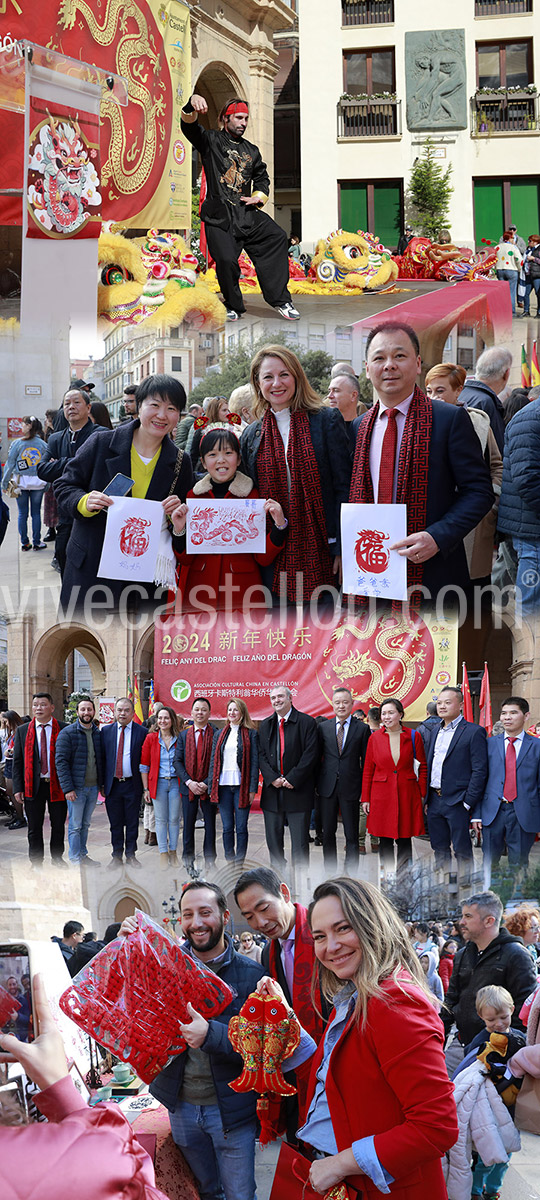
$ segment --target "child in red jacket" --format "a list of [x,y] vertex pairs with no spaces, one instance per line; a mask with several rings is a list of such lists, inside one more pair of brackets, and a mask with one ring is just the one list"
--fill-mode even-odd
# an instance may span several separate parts
[[[194,554],[181,550],[177,555],[180,566],[176,607],[182,606],[184,610],[208,604],[218,609],[240,609],[246,596],[246,603],[261,602],[262,582],[259,567],[270,565],[278,554],[287,536],[288,523],[280,503],[268,498],[263,505],[273,524],[266,536],[266,549],[264,554],[237,553],[225,554]],[[200,458],[206,473],[187,494],[188,498],[237,500],[247,498],[258,499],[259,495],[251,479],[239,471],[241,456],[239,439],[240,423],[235,414],[230,415],[227,423],[216,423],[205,427],[199,445]],[[175,535],[185,535],[187,504],[182,504],[170,515]],[[194,423],[204,423],[204,417]],[[238,422],[238,435],[234,428]]]

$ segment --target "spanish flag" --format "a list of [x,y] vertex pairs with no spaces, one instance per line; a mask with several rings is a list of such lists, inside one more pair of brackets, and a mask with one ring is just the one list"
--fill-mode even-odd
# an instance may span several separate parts
[[138,723],[142,724],[144,717],[138,686],[137,677],[138,676],[134,675],[134,689],[133,693],[134,711],[134,717],[137,722]]
[[462,670],[463,670],[462,679],[463,707],[463,716],[466,721],[473,722],[473,709],[467,669],[465,663],[463,663]]
[[540,370],[537,355],[537,344],[534,340],[531,361],[531,379],[533,387],[540,384]]
[[522,344],[521,351],[521,387],[527,388],[531,386],[531,371],[528,363],[525,346],[526,345]]

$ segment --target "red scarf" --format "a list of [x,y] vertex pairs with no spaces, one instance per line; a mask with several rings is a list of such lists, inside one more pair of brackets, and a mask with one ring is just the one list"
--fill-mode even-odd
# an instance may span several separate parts
[[[185,755],[185,763],[189,778],[197,782],[202,782],[207,778],[210,764],[214,732],[214,728],[209,723],[202,731],[203,743],[202,760],[198,769],[197,762],[195,731],[195,726],[189,726],[186,736]],[[198,802],[198,797],[188,790],[189,799]]]
[[[251,742],[248,729],[243,725],[239,729],[242,743],[241,777],[239,801],[239,808],[249,808],[249,787],[251,767]],[[214,803],[218,803],[219,777],[221,772],[223,748],[230,731],[230,725],[226,725],[220,732],[216,745],[214,757],[214,766],[210,789],[210,800]]]
[[[433,412],[431,402],[419,388],[415,387],[405,422],[399,457],[396,502],[407,505],[407,534],[415,533],[426,529],[428,466],[429,450]],[[375,402],[369,414],[361,422],[358,430],[349,501],[353,503],[374,503],[373,485],[369,467],[369,455],[372,432],[379,412],[379,403]],[[423,565],[409,560],[407,566],[407,579],[409,588],[418,586],[422,583]]]
[[[24,758],[24,785],[25,797],[29,799],[33,798],[34,756],[34,751],[36,739],[36,722],[34,717],[29,724],[25,743]],[[50,764],[50,801],[57,801],[64,800],[64,795],[59,783],[55,765],[55,746],[60,728],[58,721],[53,716],[52,725],[49,760]]]
[[[325,1022],[314,1009],[311,997],[311,984],[315,960],[313,941],[307,918],[307,909],[298,903],[296,905],[293,991],[292,1006],[301,1024],[318,1043],[324,1032]],[[271,940],[269,950],[269,960],[270,972],[277,979],[277,947],[276,940]],[[318,1009],[323,1005],[319,987],[317,984],[316,994]]]
[[312,444],[309,417],[305,411],[291,412],[287,456],[292,486],[288,493],[284,445],[276,420],[268,408],[263,419],[261,440],[257,460],[257,466],[260,494],[280,502],[289,523],[287,540],[275,561],[273,584],[275,592],[279,590],[281,571],[286,573],[287,597],[292,603],[297,600],[296,573],[303,572],[303,594],[308,600],[314,588],[332,582],[331,556],[329,552],[319,470]]
[[[319,1014],[322,1009],[322,999],[319,983],[316,987],[316,1001],[319,1012],[314,1009],[311,994],[313,967],[316,962],[312,937],[307,918],[306,908],[296,903],[294,967],[292,1006],[301,1024],[318,1044],[322,1039],[326,1023]],[[311,1058],[295,1071],[300,1108],[301,1112],[305,1106],[311,1070]],[[269,957],[270,974],[277,979],[277,950],[276,939],[270,942]]]

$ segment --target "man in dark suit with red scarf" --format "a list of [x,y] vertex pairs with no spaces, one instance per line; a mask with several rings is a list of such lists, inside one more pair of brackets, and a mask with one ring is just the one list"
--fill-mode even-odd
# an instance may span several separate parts
[[211,705],[206,697],[196,697],[191,712],[193,724],[178,734],[174,764],[179,780],[183,811],[183,861],[188,871],[193,867],[195,856],[195,825],[200,803],[205,828],[203,849],[206,870],[214,868],[216,857],[216,830],[217,804],[211,802],[209,794],[209,778],[213,743],[216,730],[210,723]]
[[[323,1036],[328,1010],[317,984],[315,1006],[312,1000],[311,990],[313,971],[316,959],[305,906],[292,902],[290,890],[271,868],[262,867],[244,872],[238,880],[234,890],[235,901],[242,915],[253,930],[269,939],[262,952],[261,966],[281,985],[288,1003],[292,1006],[301,1024],[318,1044]],[[294,1136],[298,1127],[298,1101],[302,1107],[309,1080],[310,1063],[296,1070],[298,1097],[292,1097],[286,1103],[287,1140],[296,1140]]]
[[33,696],[31,721],[18,727],[15,737],[13,760],[13,789],[15,797],[24,806],[28,824],[29,857],[33,867],[40,868],[44,863],[43,821],[48,808],[51,829],[50,838],[50,853],[54,866],[68,866],[63,858],[65,824],[67,813],[67,803],[59,783],[55,763],[55,750],[58,734],[65,724],[54,717],[54,703],[50,693],[38,693]]
[[377,326],[370,331],[366,346],[366,373],[374,387],[374,404],[370,412],[358,420],[356,446],[350,495],[350,503],[404,503],[407,507],[407,537],[393,548],[408,559],[407,581],[410,589],[423,587],[425,601],[434,598],[443,587],[466,588],[471,584],[462,540],[489,511],[494,501],[489,472],[481,452],[480,443],[468,415],[461,407],[429,400],[416,384],[421,365],[418,337],[412,327],[391,321]]

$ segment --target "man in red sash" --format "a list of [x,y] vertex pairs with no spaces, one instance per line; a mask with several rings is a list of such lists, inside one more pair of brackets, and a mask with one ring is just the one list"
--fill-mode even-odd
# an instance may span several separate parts
[[[246,871],[239,877],[234,892],[235,901],[242,915],[253,930],[264,935],[268,940],[262,952],[261,966],[281,985],[288,1003],[292,1006],[302,1026],[318,1044],[323,1035],[328,1009],[317,985],[316,1008],[312,1001],[311,991],[313,971],[316,960],[305,907],[298,903],[293,903],[289,888],[271,868],[263,867]],[[294,1141],[298,1122],[298,1105],[302,1106],[309,1079],[309,1063],[295,1071],[298,1095],[285,1102],[287,1141]]]
[[464,408],[429,398],[416,386],[422,364],[418,338],[412,327],[392,320],[371,329],[366,342],[366,373],[374,388],[374,404],[370,411],[353,423],[357,435],[349,501],[353,503],[401,503],[407,507],[407,537],[393,548],[408,560],[407,581],[412,594],[422,587],[425,600],[433,599],[443,588],[466,589],[471,583],[462,539],[483,519],[495,501],[479,439]]
[[209,778],[213,741],[217,730],[210,723],[211,705],[206,697],[196,697],[191,710],[192,724],[178,735],[174,765],[179,780],[183,811],[183,861],[188,871],[193,867],[195,856],[195,824],[200,803],[205,828],[203,849],[206,872],[215,867],[216,855],[216,820],[218,806],[209,799]]
[[15,738],[13,761],[13,789],[16,800],[24,805],[28,826],[29,858],[34,869],[42,867],[44,858],[43,824],[47,808],[50,820],[50,853],[54,866],[67,867],[63,858],[64,846],[64,832],[67,813],[67,803],[59,783],[55,763],[55,748],[58,734],[65,724],[54,717],[54,703],[50,693],[38,693],[33,696],[31,721],[18,727]]

